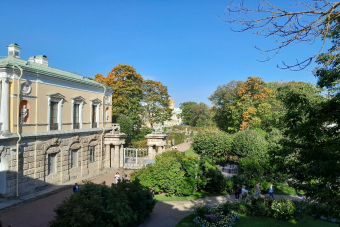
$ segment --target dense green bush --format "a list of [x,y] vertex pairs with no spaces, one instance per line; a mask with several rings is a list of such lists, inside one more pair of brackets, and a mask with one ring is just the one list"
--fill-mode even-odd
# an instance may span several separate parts
[[220,205],[212,207],[206,205],[202,205],[195,208],[195,214],[197,214],[197,216],[193,221],[199,225],[207,226],[212,227],[229,227],[235,225],[236,220],[239,220],[239,216],[233,211],[228,209],[224,209],[226,208]]
[[[295,202],[299,205],[295,205],[295,203],[289,199],[281,198],[274,200],[270,198],[251,197],[248,199],[244,200],[234,203],[229,203],[223,204],[224,209],[234,210],[235,211],[242,214],[261,216],[266,216],[284,220],[295,219],[301,218],[305,205],[298,202]],[[299,209],[296,208],[299,207]]]
[[271,207],[274,212],[273,215],[273,217],[279,219],[283,219],[288,220],[294,218],[294,214],[296,210],[296,208],[294,202],[288,199],[282,198],[281,198],[274,200],[274,201]]
[[231,150],[233,154],[241,158],[243,158],[249,156],[254,156],[261,157],[265,155],[267,151],[268,147],[268,144],[265,138],[259,133],[253,130],[249,129],[245,130],[242,130],[236,133],[235,134],[233,138]]
[[177,196],[190,195],[198,190],[202,190],[213,193],[222,192],[226,189],[230,191],[231,185],[230,181],[227,186],[227,181],[215,165],[208,159],[204,158],[200,160],[196,157],[185,157],[182,152],[174,151],[167,151],[159,155],[156,156],[155,164],[148,165],[132,174],[132,179],[139,179],[142,185],[149,187],[154,187],[156,193],[166,193],[167,196]]
[[224,191],[226,188],[226,180],[223,176],[221,172],[214,163],[211,162],[210,159],[204,158],[203,157],[200,161],[199,166],[200,170],[199,175],[199,184],[198,182],[200,189],[201,189],[205,191],[215,193]]
[[210,159],[215,162],[220,162],[227,159],[231,152],[232,140],[232,136],[224,132],[217,130],[209,130],[200,132],[195,136],[194,141],[192,147],[195,152],[203,157],[206,157]]
[[155,205],[155,201],[152,197],[148,188],[143,186],[137,181],[130,183],[124,181],[118,184],[112,184],[110,188],[104,184],[95,184],[87,181],[84,186],[81,186],[78,192],[74,194],[69,198],[64,200],[61,205],[55,209],[56,215],[55,219],[50,223],[51,227],[77,226],[86,227],[96,226],[101,227],[113,226],[118,227],[133,226],[137,226],[145,221],[149,216]]

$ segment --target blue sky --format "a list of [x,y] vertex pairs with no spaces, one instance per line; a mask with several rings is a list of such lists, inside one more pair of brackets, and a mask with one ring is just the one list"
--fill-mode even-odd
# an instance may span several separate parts
[[[111,69],[118,64],[130,64],[146,79],[161,81],[163,85],[168,86],[169,93],[175,101],[177,106],[183,102],[190,101],[210,103],[207,98],[216,90],[218,85],[225,84],[232,80],[245,80],[249,76],[256,76],[261,77],[266,81],[284,80],[288,81],[292,80],[312,82],[317,82],[311,72],[315,65],[310,66],[308,71],[295,72],[276,68],[282,61],[293,62],[297,59],[302,60],[314,53],[319,47],[318,43],[311,45],[295,45],[287,48],[272,60],[264,63],[257,61],[266,58],[253,47],[257,46],[266,49],[273,47],[274,40],[270,38],[257,37],[249,33],[235,33],[230,30],[230,25],[217,16],[224,17],[225,10],[228,5],[229,0],[188,0],[184,1],[168,0],[129,0],[66,1],[60,0],[56,1],[18,0],[14,1],[2,0],[0,4],[2,21],[2,31],[0,37],[0,56],[7,55],[7,45],[11,43],[18,43],[21,47],[21,58],[26,60],[31,56],[45,54],[49,59],[49,66],[91,77],[98,73],[106,76]],[[254,0],[245,0],[246,4],[252,4]],[[283,1],[273,0],[274,5]]]

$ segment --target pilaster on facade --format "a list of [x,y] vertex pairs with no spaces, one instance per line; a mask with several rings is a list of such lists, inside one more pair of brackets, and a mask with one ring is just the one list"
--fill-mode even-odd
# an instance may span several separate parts
[[9,131],[9,93],[10,95],[9,88],[10,78],[5,75],[3,72],[0,78],[1,80],[1,101],[0,116],[1,130],[4,133],[8,133]]

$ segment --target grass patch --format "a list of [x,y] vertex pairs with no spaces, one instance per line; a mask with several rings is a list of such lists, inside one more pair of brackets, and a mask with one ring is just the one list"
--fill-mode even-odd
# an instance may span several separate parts
[[215,194],[204,192],[195,192],[193,195],[180,197],[176,196],[168,197],[163,194],[159,195],[155,195],[155,199],[159,201],[186,201],[198,199],[207,197],[212,196],[217,196],[226,195],[229,193],[221,193]]
[[187,216],[180,221],[176,226],[177,227],[199,227],[201,226],[193,222],[193,220],[196,216],[196,214],[192,214],[188,216]]
[[[336,224],[320,220],[316,220],[310,216],[306,216],[298,221],[296,220],[285,221],[272,218],[268,217],[258,216],[249,216],[240,214],[240,220],[236,221],[235,227],[268,227],[266,226],[275,227],[335,227],[339,225],[337,224]],[[195,214],[192,214],[182,219],[176,226],[177,227],[183,227],[187,226],[191,227],[195,227],[199,226],[192,221],[196,216]]]
[[278,183],[274,192],[274,194],[283,195],[304,195],[304,192],[300,190],[301,191],[296,191],[294,188],[290,187],[287,185],[280,183]]
[[188,156],[192,157],[191,156],[197,157],[199,155],[197,154],[196,154],[192,148],[190,148],[184,152],[185,154],[185,156],[190,157]]

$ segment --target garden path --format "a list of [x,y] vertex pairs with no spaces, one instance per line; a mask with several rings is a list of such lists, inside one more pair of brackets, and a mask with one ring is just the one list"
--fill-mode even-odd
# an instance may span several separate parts
[[[220,196],[208,197],[200,199],[187,201],[156,202],[157,203],[152,213],[151,214],[150,219],[139,227],[172,227],[176,226],[179,221],[193,212],[193,207],[204,203],[210,206],[216,205],[227,202],[227,201],[234,202],[236,201],[233,195],[228,195],[224,196]],[[299,201],[300,201],[304,198],[299,196],[281,195],[273,195],[277,198],[281,197]],[[269,195],[262,195],[265,196]]]

